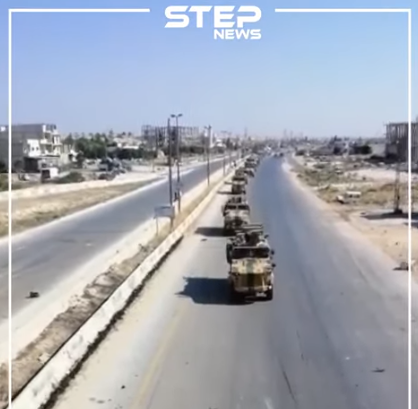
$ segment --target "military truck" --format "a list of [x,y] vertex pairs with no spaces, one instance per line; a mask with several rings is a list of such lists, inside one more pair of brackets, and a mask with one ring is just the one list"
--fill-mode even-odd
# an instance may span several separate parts
[[237,232],[237,236],[232,239],[227,245],[227,260],[229,264],[228,280],[230,292],[231,302],[244,301],[247,296],[256,296],[259,294],[265,294],[267,300],[272,300],[274,293],[274,271],[275,265],[272,258],[274,251],[270,247],[267,241],[267,236],[263,234],[262,226],[248,225]]
[[236,170],[234,175],[232,179],[234,181],[242,181],[245,183],[249,182],[245,172],[245,168],[240,168]]
[[253,155],[246,159],[246,160],[244,164],[244,167],[247,169],[251,168],[255,170],[259,164],[259,160],[258,156],[254,155]]
[[232,181],[231,190],[231,194],[236,195],[242,195],[246,193],[246,184],[244,181],[240,180],[234,180]]
[[231,187],[231,193],[234,194],[245,194],[246,190],[245,187],[248,182],[248,179],[246,174],[244,168],[239,168],[241,169],[237,169],[233,177],[232,176]]
[[237,227],[234,232],[234,236],[229,239],[226,246],[227,262],[230,263],[231,261],[231,251],[235,246],[242,245],[246,243],[250,243],[255,244],[263,242],[267,243],[268,234],[264,234],[263,225],[259,224],[248,223],[240,227]]
[[246,168],[245,171],[246,175],[248,175],[250,177],[254,177],[255,175],[255,170],[252,168]]
[[249,223],[250,211],[250,205],[246,202],[236,203],[232,202],[228,202],[223,208],[224,222],[224,234],[228,236],[228,235],[235,234],[235,230]]
[[226,211],[231,209],[234,208],[234,205],[244,203],[248,203],[246,199],[245,195],[232,195],[222,207],[222,213],[224,216]]
[[255,169],[257,166],[257,162],[255,158],[253,157],[251,157],[246,160],[244,165],[245,169],[251,169],[249,168]]

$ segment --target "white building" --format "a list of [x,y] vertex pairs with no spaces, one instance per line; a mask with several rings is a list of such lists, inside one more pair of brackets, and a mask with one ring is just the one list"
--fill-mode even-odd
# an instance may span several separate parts
[[[41,163],[46,163],[57,164],[61,159],[64,153],[60,135],[55,124],[22,124],[12,125],[12,144],[11,148],[12,158],[12,167],[17,170],[35,171],[39,168]],[[9,144],[8,125],[0,127],[0,160],[8,167],[8,154]]]

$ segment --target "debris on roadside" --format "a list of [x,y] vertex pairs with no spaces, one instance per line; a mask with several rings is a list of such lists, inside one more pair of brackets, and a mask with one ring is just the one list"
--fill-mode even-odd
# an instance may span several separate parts
[[[397,174],[395,167],[384,163],[368,161],[367,158],[357,157],[329,156],[316,157],[306,156],[302,158],[294,157],[296,164],[292,167],[299,180],[312,189],[318,197],[329,204],[331,210],[338,214],[377,245],[400,265],[397,270],[408,270],[408,263],[404,261],[408,258],[408,222],[406,210],[408,206],[408,188],[405,173]],[[418,175],[413,175],[412,182],[412,203],[418,203]],[[413,209],[412,235],[414,240],[418,240],[418,213],[414,213]],[[418,246],[412,249],[414,259],[418,259]],[[418,269],[413,262],[411,268],[414,273],[418,275]]]

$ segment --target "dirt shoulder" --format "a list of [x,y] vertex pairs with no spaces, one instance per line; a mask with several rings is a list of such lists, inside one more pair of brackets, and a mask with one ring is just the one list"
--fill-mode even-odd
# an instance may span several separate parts
[[[17,233],[33,227],[41,225],[51,221],[109,200],[135,190],[152,182],[152,180],[136,182],[97,188],[92,188],[87,191],[74,191],[63,193],[53,194],[46,197],[22,198],[16,199],[12,201],[12,225],[13,233]],[[5,236],[8,232],[8,201],[0,202],[0,236]]]
[[[330,162],[326,164],[311,160],[307,163],[300,159],[293,164],[291,169],[303,183],[311,188],[319,198],[328,203],[330,211],[337,213],[387,254],[401,265],[408,261],[408,219],[407,214],[408,204],[407,200],[408,194],[406,183],[400,183],[400,207],[403,213],[399,214],[393,214],[395,191],[394,180],[390,182],[386,179],[370,178],[365,177],[365,172],[359,173],[361,176],[346,169],[344,164]],[[418,246],[412,246],[413,276],[418,280],[418,269],[414,260],[418,260]],[[411,233],[412,243],[418,241],[418,220],[413,219]],[[413,204],[418,198],[418,185],[414,182],[413,191]]]

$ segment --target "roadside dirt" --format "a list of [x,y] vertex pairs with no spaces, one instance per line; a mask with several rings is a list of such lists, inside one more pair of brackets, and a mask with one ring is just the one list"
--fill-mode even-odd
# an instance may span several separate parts
[[[147,181],[137,182],[98,188],[93,188],[86,191],[75,191],[50,195],[46,197],[24,198],[16,199],[12,201],[12,229],[14,234],[40,225],[109,200],[135,190],[152,182],[148,179]],[[8,232],[8,202],[3,200],[0,204],[0,236],[5,236]]]
[[[38,337],[21,352],[13,362],[13,371],[12,375],[13,395],[17,394],[59,349],[89,318],[133,272],[167,236],[172,230],[167,226],[159,231],[159,236],[155,238],[146,246],[138,246],[138,251],[132,257],[110,267],[107,271],[100,275],[90,284],[85,289],[83,295],[74,300],[73,305],[53,320]],[[7,388],[8,370],[7,365],[0,365],[0,409],[4,409],[7,405],[8,392]],[[207,189],[201,195],[188,205],[174,221],[173,228],[177,227],[196,207],[209,192],[212,187]]]
[[[292,166],[292,171],[304,185],[310,187],[318,197],[328,204],[330,211],[337,213],[398,263],[408,262],[408,220],[407,216],[408,202],[407,184],[402,183],[400,189],[400,206],[404,213],[397,215],[393,215],[394,191],[394,182],[386,180],[366,179],[363,172],[361,178],[354,178],[345,174],[335,174],[332,167],[312,170],[312,164],[308,169],[298,160],[299,164]],[[418,267],[414,260],[418,260],[418,246],[412,246],[412,270],[414,278],[418,280]],[[418,242],[418,221],[413,216],[411,234],[412,243]],[[414,184],[412,192],[412,203],[418,203],[418,186]],[[356,197],[346,197],[349,191],[357,193]],[[338,200],[338,196],[343,197],[343,201]]]

